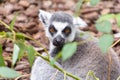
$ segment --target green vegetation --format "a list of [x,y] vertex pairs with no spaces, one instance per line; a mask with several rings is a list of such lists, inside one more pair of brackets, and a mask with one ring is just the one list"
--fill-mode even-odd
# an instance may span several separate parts
[[[15,78],[19,76],[20,76],[20,74],[16,72],[16,71],[12,69],[16,63],[18,61],[26,54],[27,54],[28,60],[30,64],[31,67],[33,63],[33,62],[35,58],[35,56],[39,56],[45,60],[50,64],[52,64],[52,66],[56,68],[67,75],[67,76],[71,76],[73,78],[77,80],[81,80],[78,77],[65,71],[54,64],[54,63],[58,58],[62,57],[63,62],[64,61],[66,60],[73,55],[77,48],[78,43],[77,42],[69,43],[64,46],[62,50],[59,54],[60,55],[56,56],[54,60],[50,60],[49,58],[49,55],[46,49],[39,43],[35,40],[31,38],[32,37],[26,35],[22,33],[16,32],[14,30],[14,26],[16,18],[16,14],[12,21],[10,25],[11,26],[9,26],[0,20],[0,24],[4,25],[8,30],[9,28],[9,32],[5,32],[5,31],[0,32],[0,38],[3,38],[11,40],[14,44],[14,47],[12,57],[12,63],[11,68],[6,67],[5,64],[4,57],[3,59],[2,52],[2,45],[0,45],[0,76],[3,77],[8,78],[12,79],[10,78]],[[120,26],[120,14],[106,14],[108,15],[104,15],[99,18],[96,22],[96,29],[104,34],[100,37],[99,41],[99,45],[101,49],[104,52],[102,53],[106,53],[109,49],[110,47],[113,43],[113,36],[111,32],[111,29],[112,25],[109,20],[110,19],[115,19],[117,22],[118,26]],[[33,41],[41,47],[45,49],[44,50],[48,56],[48,57],[43,57],[42,55],[35,51],[35,48],[34,50],[33,46],[27,44],[25,41],[26,38],[31,40]],[[78,14],[80,8],[84,1],[85,2],[91,1],[90,2],[90,3],[93,7],[94,6],[101,0],[79,0],[78,4],[77,5],[76,13]],[[91,71],[89,72],[87,72],[89,73],[85,75],[89,76],[87,75],[94,76],[92,77],[96,79],[94,80],[100,80],[96,77],[95,77],[94,73]]]

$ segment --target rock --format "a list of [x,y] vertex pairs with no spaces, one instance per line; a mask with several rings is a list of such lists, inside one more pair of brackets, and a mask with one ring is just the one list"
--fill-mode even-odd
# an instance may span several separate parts
[[72,0],[67,0],[64,6],[64,9],[71,9],[75,8],[75,2]]
[[11,3],[16,3],[18,1],[16,0],[10,0]]
[[14,15],[12,14],[9,15],[5,17],[10,21],[12,21],[12,20],[14,17]]
[[45,9],[49,9],[52,4],[52,2],[50,1],[43,1],[43,3],[42,7]]
[[101,12],[101,15],[104,15],[110,13],[110,9],[108,7],[107,9],[103,9]]
[[0,19],[1,21],[3,17],[1,16],[3,15],[0,15]]
[[7,47],[6,46],[5,51],[10,52],[14,51],[13,50],[13,48],[9,47]]
[[58,7],[61,11],[62,10],[64,9],[64,5],[60,3],[60,4],[57,5],[57,9]]
[[115,38],[120,38],[120,33],[117,33],[115,34],[114,35]]
[[2,20],[7,24],[10,24],[10,20],[6,19]]
[[104,8],[113,8],[114,6],[114,1],[104,1],[100,2],[98,6],[102,6]]
[[20,28],[22,28],[22,32],[24,30],[26,30],[25,27],[26,23],[22,22],[16,22],[15,25],[20,31],[19,27]]
[[26,16],[22,14],[20,15],[18,15],[16,21],[21,22],[28,22],[28,20]]
[[20,0],[19,2],[19,6],[20,5],[24,7],[28,7],[30,4],[28,0]]
[[32,27],[35,26],[37,24],[34,22],[29,22],[25,27],[28,29],[34,28]]
[[[6,39],[0,39],[0,46],[2,43],[2,46],[4,42],[5,44]],[[1,27],[1,26],[0,25],[0,27]]]
[[83,17],[87,19],[94,20],[92,19],[97,19],[99,16],[97,12],[92,12],[90,13],[84,14]]
[[120,8],[115,8],[110,12],[116,13],[120,13]]
[[64,12],[71,15],[74,15],[73,11],[69,10],[65,10]]
[[28,16],[34,17],[38,16],[39,8],[33,5],[31,5],[24,13]]
[[22,64],[18,65],[15,67],[15,70],[19,70],[18,71],[28,68],[28,65]]
[[17,4],[15,4],[14,7],[14,11],[18,11],[23,10],[23,7]]
[[5,8],[1,7],[0,8],[0,15],[5,15],[9,14],[9,11],[6,11]]
[[64,2],[62,1],[67,1],[65,0],[52,0],[52,3],[54,3],[58,4]]
[[87,13],[100,11],[100,8],[98,7],[86,7],[80,10],[82,11],[79,11],[83,14]]
[[90,24],[91,24],[90,20],[86,19],[83,20],[89,25]]
[[37,32],[37,33],[33,35],[33,38],[37,40],[38,39],[40,39],[44,34],[45,36],[45,34],[41,32]]
[[8,3],[8,4],[4,6],[4,9],[8,12],[6,13],[11,13],[14,8],[12,4]]

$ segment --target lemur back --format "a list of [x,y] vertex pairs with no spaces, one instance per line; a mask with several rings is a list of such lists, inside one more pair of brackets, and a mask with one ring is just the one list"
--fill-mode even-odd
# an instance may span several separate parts
[[[101,54],[101,51],[99,47],[98,46],[98,42],[94,37],[93,40],[79,45],[75,54],[62,65],[65,70],[74,74],[80,77],[82,79],[80,80],[85,80],[85,78],[87,74],[90,70],[94,72],[97,77],[101,79],[99,80],[108,80],[109,70],[109,62],[110,64],[111,71],[110,80],[117,80],[118,76],[120,76],[120,63],[118,57],[114,51],[113,50],[112,48],[109,53],[111,56],[112,60],[111,64],[109,61],[109,57],[107,53],[106,55]],[[82,41],[81,39],[77,38],[76,37],[75,41]],[[88,39],[83,39],[83,41],[87,40]],[[69,80],[74,80],[70,78]],[[91,79],[89,80],[93,80],[95,79]]]
[[[78,27],[75,26],[86,26],[85,22],[80,19],[80,21],[74,21],[78,18],[71,17],[70,15],[60,12],[57,12],[51,15],[43,11],[40,11],[40,16],[39,14],[40,19],[44,25],[45,26],[46,34],[49,39],[50,43],[50,53],[51,57],[54,57],[60,51],[64,44],[70,42],[75,41],[80,42],[84,41],[84,43],[79,45],[78,44],[77,50],[72,57],[67,60],[63,63],[56,62],[56,64],[65,70],[79,77],[80,77],[81,80],[85,80],[87,74],[90,70],[94,72],[97,77],[101,79],[99,80],[108,80],[109,72],[110,70],[110,80],[116,80],[119,75],[120,77],[120,62],[117,55],[116,54],[112,49],[105,55],[103,55],[99,47],[98,46],[98,41],[96,38],[92,37],[91,40],[86,41],[89,37],[89,35],[85,35],[80,37],[79,34],[82,31],[78,31]],[[64,74],[58,71],[54,68],[50,66],[47,62],[38,57],[35,61],[35,62],[32,69],[31,76],[31,80],[64,80]],[[68,77],[67,76],[67,80],[73,80],[72,78]],[[109,62],[109,54],[111,57],[111,61],[113,62]],[[95,80],[91,78],[90,80]]]

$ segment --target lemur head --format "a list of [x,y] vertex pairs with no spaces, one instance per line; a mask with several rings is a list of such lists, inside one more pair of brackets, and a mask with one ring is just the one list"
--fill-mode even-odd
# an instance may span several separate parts
[[40,21],[44,24],[46,33],[46,35],[49,39],[52,44],[57,47],[60,47],[64,45],[65,43],[73,41],[75,37],[77,30],[77,29],[76,25],[80,26],[79,25],[84,27],[85,25],[86,27],[86,23],[80,19],[79,21],[82,21],[80,22],[75,21],[79,18],[76,18],[76,19],[71,16],[71,15],[61,12],[56,12],[52,14],[48,13],[44,11],[41,11],[40,9],[40,13],[39,15]]

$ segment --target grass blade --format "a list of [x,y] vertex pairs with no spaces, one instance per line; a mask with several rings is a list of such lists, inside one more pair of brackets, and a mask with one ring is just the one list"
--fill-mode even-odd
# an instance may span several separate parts
[[0,45],[0,66],[5,66],[4,59],[2,55],[2,45]]
[[10,24],[10,28],[12,31],[16,20],[17,14],[18,13],[16,13],[11,23]]

